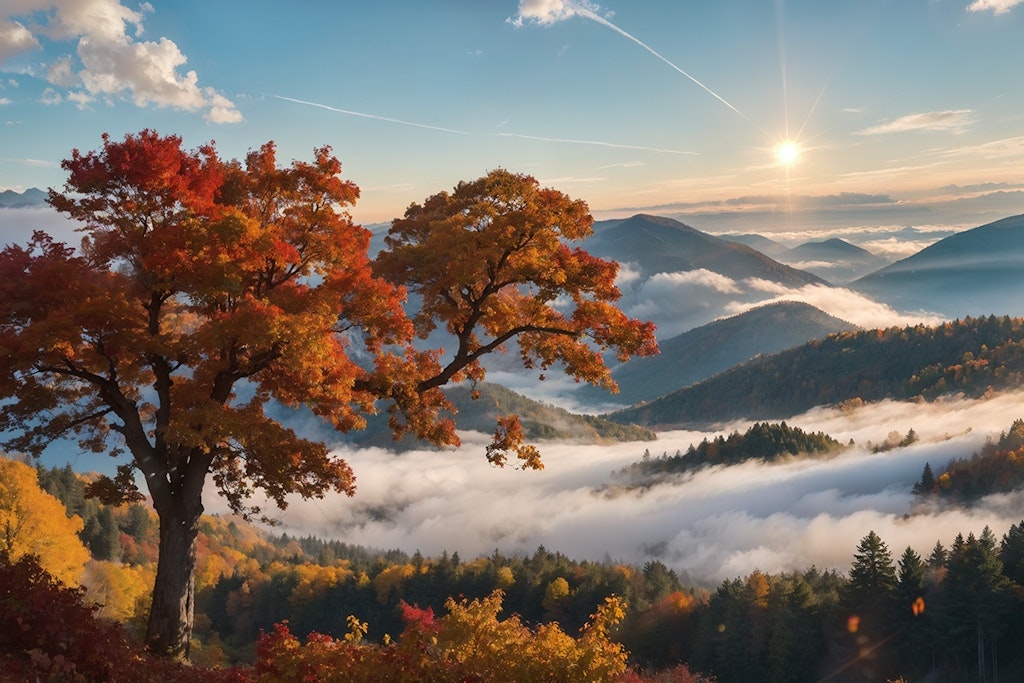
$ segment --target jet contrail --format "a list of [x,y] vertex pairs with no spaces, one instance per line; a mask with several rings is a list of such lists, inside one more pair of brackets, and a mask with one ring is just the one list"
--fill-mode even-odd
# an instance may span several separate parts
[[342,114],[436,131],[465,136],[486,137],[503,137],[555,143],[586,145],[660,153],[684,155],[699,155],[697,152],[613,143],[601,141],[561,138],[554,138],[513,133],[491,132],[473,132],[425,124],[389,117],[353,111],[334,107],[324,104],[278,95],[273,95],[274,98],[299,104],[315,107]]
[[736,113],[747,118],[742,112],[699,80],[679,67],[639,39],[585,7],[573,2],[565,2],[566,5],[579,15],[605,26],[634,42],[697,85]]

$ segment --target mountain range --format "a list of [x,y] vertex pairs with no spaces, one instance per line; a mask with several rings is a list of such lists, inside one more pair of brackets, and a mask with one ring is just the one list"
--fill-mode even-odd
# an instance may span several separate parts
[[596,256],[637,265],[642,276],[649,277],[657,274],[704,269],[734,279],[758,278],[790,287],[797,287],[809,284],[828,284],[825,280],[812,274],[780,263],[748,246],[707,234],[673,219],[639,213],[627,219],[596,222],[593,236],[587,239],[583,247]]
[[30,188],[20,193],[11,190],[7,190],[0,192],[0,208],[20,208],[45,205],[48,193],[37,188]]
[[774,355],[755,358],[702,382],[684,388],[646,404],[634,406],[608,415],[609,419],[658,429],[707,428],[737,419],[762,420],[787,418],[818,406],[849,402],[868,403],[883,400],[931,399],[947,393],[957,392],[976,397],[998,390],[1019,388],[1024,378],[1024,319],[992,316],[953,321],[934,327],[921,325],[835,334]]
[[613,369],[613,377],[619,385],[619,393],[611,398],[603,391],[589,386],[578,393],[579,400],[612,401],[625,405],[650,400],[710,377],[758,355],[775,353],[833,333],[855,331],[857,327],[803,302],[784,301],[755,308],[741,314],[715,321],[660,342],[660,353],[655,356],[634,359]]
[[988,314],[1024,315],[1024,215],[1017,215],[955,234],[939,241],[913,255],[854,281],[850,287],[901,310],[921,310],[934,311],[950,318]]
[[814,274],[825,279],[833,284],[844,284],[887,266],[891,262],[867,250],[838,238],[832,238],[824,241],[812,241],[773,255],[778,261]]
[[[832,367],[815,359],[810,349],[828,348],[855,332],[856,326],[809,304],[783,300],[782,292],[842,285],[902,312],[925,311],[947,319],[988,316],[1024,316],[1024,215],[1017,215],[947,236],[908,258],[890,264],[861,248],[837,238],[791,247],[750,232],[718,238],[671,218],[640,213],[628,218],[595,222],[593,235],[581,245],[595,255],[621,263],[621,306],[628,314],[657,322],[662,355],[631,361],[612,370],[621,392],[616,396],[585,387],[572,396],[577,405],[645,404],[613,414],[616,422],[634,420],[649,425],[705,424],[738,416],[781,416],[840,395],[820,388],[814,396],[797,388],[790,380],[799,376],[812,383],[799,366],[803,362],[839,386],[871,365],[851,364],[849,354],[832,357]],[[609,423],[533,401],[498,385],[482,385],[483,399],[469,402],[466,387],[454,387],[450,393],[459,408],[459,428],[491,431],[494,414],[520,412],[529,438],[577,438],[591,442],[622,438],[650,438],[650,431],[631,432]],[[0,191],[0,209],[44,206],[47,192],[34,188],[24,192]],[[372,427],[358,438],[360,444],[390,445],[390,436]],[[925,347],[911,354],[924,362],[955,364],[953,357],[932,358]],[[890,367],[883,371],[910,381],[905,372]],[[878,395],[897,396],[906,388],[891,389]],[[756,402],[765,412],[746,412]],[[374,230],[378,243],[387,226]],[[982,352],[969,344],[962,353]],[[757,306],[758,301],[774,301],[773,305]],[[891,346],[879,354],[893,354]],[[303,419],[282,414],[289,421]]]

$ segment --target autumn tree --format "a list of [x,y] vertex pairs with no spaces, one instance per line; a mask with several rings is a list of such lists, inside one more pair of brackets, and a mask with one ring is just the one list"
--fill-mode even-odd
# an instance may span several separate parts
[[78,537],[84,523],[79,516],[67,517],[62,502],[39,487],[35,467],[0,456],[0,554],[13,561],[25,555],[34,556],[42,568],[64,584],[78,586],[85,565],[89,558],[89,552]]
[[[653,324],[631,320],[613,304],[621,294],[614,284],[618,264],[593,257],[580,247],[571,248],[565,242],[582,240],[591,234],[593,220],[585,203],[539,185],[535,178],[498,169],[475,181],[459,183],[451,192],[442,192],[408,208],[403,218],[394,221],[386,239],[387,249],[377,257],[373,270],[391,282],[408,287],[423,302],[413,320],[418,336],[425,339],[438,327],[454,338],[454,346],[444,358],[433,354],[429,360],[439,362],[434,373],[416,387],[420,391],[463,379],[481,380],[484,375],[481,358],[515,340],[524,366],[544,371],[558,363],[572,376],[611,389],[616,388],[601,353],[612,350],[622,362],[632,355],[647,355],[656,352]],[[488,450],[488,459],[501,466],[512,450],[527,468],[539,465],[535,448],[516,446],[515,437],[522,432],[516,419],[501,420],[495,442]]]
[[[608,348],[621,357],[655,351],[652,325],[627,319],[614,305],[616,266],[565,245],[589,235],[591,219],[583,203],[538,186],[534,179],[499,171],[413,206],[391,231],[389,248],[375,265],[368,256],[369,231],[353,224],[346,208],[358,199],[358,187],[340,178],[340,163],[326,146],[315,150],[313,160],[279,168],[273,142],[251,151],[243,162],[221,160],[212,144],[186,151],[180,138],[146,130],[117,142],[104,135],[102,149],[73,155],[62,164],[69,176],[62,193],[51,189],[49,202],[79,224],[84,236],[78,251],[37,231],[28,245],[9,246],[0,253],[0,430],[15,434],[4,446],[37,455],[53,440],[74,435],[85,450],[128,456],[113,476],[96,481],[90,491],[109,503],[137,498],[136,475],[145,482],[160,522],[159,560],[146,642],[153,652],[186,656],[193,617],[196,541],[204,488],[210,479],[235,511],[259,515],[256,492],[283,509],[289,496],[320,497],[330,492],[355,493],[354,474],[345,461],[266,415],[266,404],[304,405],[342,431],[362,428],[366,415],[386,406],[396,436],[408,432],[440,444],[457,442],[453,424],[439,412],[448,405],[439,387],[448,382],[484,377],[480,357],[517,338],[523,362],[547,367],[558,363],[577,378],[612,387],[601,353]],[[513,451],[528,468],[540,466],[536,451],[523,445],[517,420],[505,418],[486,456],[500,466]],[[413,340],[438,325],[457,339],[453,354],[413,348]],[[418,294],[423,305],[411,321],[402,308],[407,286]]]

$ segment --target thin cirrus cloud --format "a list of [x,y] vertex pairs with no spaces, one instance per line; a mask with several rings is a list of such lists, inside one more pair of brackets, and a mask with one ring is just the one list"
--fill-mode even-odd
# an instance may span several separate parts
[[612,30],[621,36],[631,41],[698,86],[725,106],[739,115],[746,117],[742,112],[703,82],[661,54],[649,45],[612,22],[605,16],[598,14],[601,10],[599,6],[586,0],[520,0],[518,13],[508,21],[518,28],[529,22],[534,22],[540,25],[550,25],[574,16],[579,16],[590,20]]
[[951,110],[909,114],[887,122],[859,131],[860,135],[869,135],[884,134],[920,130],[948,132],[956,134],[966,132],[974,121],[973,110],[967,109]]
[[967,7],[968,11],[977,12],[991,11],[996,15],[1004,14],[1010,11],[1014,7],[1024,2],[1024,0],[975,0],[972,4]]
[[[108,100],[125,98],[140,107],[151,105],[191,111],[205,111],[204,118],[212,123],[234,123],[242,121],[243,117],[232,101],[211,87],[201,87],[196,71],[181,72],[188,59],[174,42],[164,36],[154,41],[137,40],[143,33],[143,13],[154,9],[147,3],[142,3],[140,12],[124,6],[117,0],[66,0],[62,2],[47,0],[27,0],[19,5],[17,14],[0,23],[0,63],[18,54],[40,47],[36,34],[60,41],[76,42],[77,63],[69,54],[58,58],[47,69],[47,78],[53,86],[70,89],[64,98],[49,97],[51,104],[67,99],[82,108],[90,106],[98,99]],[[18,17],[46,18],[45,23],[25,25],[18,21]]]
[[454,135],[479,137],[511,138],[552,143],[595,146],[657,153],[683,155],[698,155],[698,152],[624,144],[593,140],[551,137],[505,132],[475,132],[428,124],[339,108],[325,104],[274,94],[275,99],[322,109],[340,114],[410,127],[436,131]]

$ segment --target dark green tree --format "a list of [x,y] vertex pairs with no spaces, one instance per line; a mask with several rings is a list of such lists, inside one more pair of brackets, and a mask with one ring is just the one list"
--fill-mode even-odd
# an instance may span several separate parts
[[121,547],[119,529],[111,506],[99,505],[95,514],[88,518],[80,535],[84,544],[89,548],[90,552],[95,559],[109,561],[120,557]]
[[1004,574],[1012,581],[1019,585],[1024,586],[1024,519],[1018,524],[1012,525],[1002,538],[999,551],[999,557],[1003,564]]
[[934,491],[936,484],[934,475],[930,463],[925,463],[920,480],[913,487],[912,492],[917,495],[929,495]]
[[940,616],[942,630],[945,634],[945,644],[950,653],[964,665],[976,658],[979,682],[989,681],[989,673],[998,671],[998,637],[1002,629],[1006,606],[1011,603],[1010,582],[1003,573],[1003,567],[998,554],[995,537],[987,525],[979,537],[970,534],[965,541],[960,534],[955,541],[947,562],[948,572],[944,582],[945,595]]
[[860,663],[865,670],[865,674],[877,679],[885,666],[886,648],[891,631],[890,619],[891,607],[897,583],[896,572],[891,554],[885,542],[873,530],[858,543],[843,602],[848,618],[850,641],[846,645],[853,652],[869,652],[871,657],[864,657]]
[[930,612],[926,610],[929,599],[926,577],[927,566],[918,553],[908,546],[904,551],[898,563],[897,583],[893,594],[891,619],[893,631],[897,638],[900,662],[909,666],[903,672],[908,673],[920,673],[928,669],[931,663],[934,638],[934,631]]

